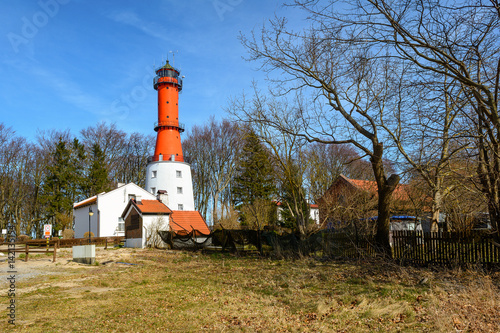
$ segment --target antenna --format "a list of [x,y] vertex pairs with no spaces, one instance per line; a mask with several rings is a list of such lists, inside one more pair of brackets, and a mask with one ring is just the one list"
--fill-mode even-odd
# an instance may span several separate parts
[[173,65],[175,68],[175,53],[178,53],[178,50],[174,51],[169,51],[169,53],[172,53],[173,59]]

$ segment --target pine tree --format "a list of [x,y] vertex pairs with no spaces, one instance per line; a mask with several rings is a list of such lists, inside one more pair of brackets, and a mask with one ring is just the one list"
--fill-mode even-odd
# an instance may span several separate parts
[[260,231],[265,224],[274,224],[276,219],[272,201],[276,194],[275,178],[273,174],[273,168],[271,164],[270,154],[254,133],[250,132],[245,139],[242,154],[239,160],[239,165],[237,169],[237,177],[235,178],[232,190],[233,203],[240,214],[240,220],[241,224],[253,227]]
[[276,192],[272,166],[270,162],[270,155],[263,145],[254,133],[251,132],[246,136],[242,154],[239,160],[239,165],[232,190],[233,201],[236,207],[245,204],[253,204],[258,199],[262,199],[271,200],[274,196]]
[[110,183],[108,177],[108,172],[105,161],[105,156],[99,144],[95,143],[92,147],[90,158],[90,164],[87,178],[85,184],[85,193],[89,196],[95,195],[102,192],[108,191],[110,188]]
[[76,138],[70,146],[60,137],[54,151],[51,155],[51,162],[47,169],[47,174],[44,182],[42,200],[45,204],[46,208],[46,216],[49,221],[52,221],[54,233],[60,230],[71,227],[71,221],[70,217],[72,212],[73,203],[77,198],[81,197],[82,182],[83,160],[85,158],[82,146]]

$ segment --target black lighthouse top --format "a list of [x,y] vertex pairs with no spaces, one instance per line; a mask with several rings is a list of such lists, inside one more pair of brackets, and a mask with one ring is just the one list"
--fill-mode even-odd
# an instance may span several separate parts
[[170,65],[168,60],[167,60],[165,65],[155,70],[155,71],[157,75],[154,79],[154,89],[158,90],[157,89],[158,85],[161,83],[171,83],[176,84],[180,92],[182,89],[182,78],[179,77],[180,73],[180,71]]

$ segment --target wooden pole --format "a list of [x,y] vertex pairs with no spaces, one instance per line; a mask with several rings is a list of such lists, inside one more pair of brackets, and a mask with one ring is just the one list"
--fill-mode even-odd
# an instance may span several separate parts
[[56,254],[58,246],[57,247],[57,242],[54,243],[53,258],[53,262],[57,261],[56,260]]
[[26,243],[25,254],[25,262],[29,261],[28,260],[29,252],[29,247],[28,243]]

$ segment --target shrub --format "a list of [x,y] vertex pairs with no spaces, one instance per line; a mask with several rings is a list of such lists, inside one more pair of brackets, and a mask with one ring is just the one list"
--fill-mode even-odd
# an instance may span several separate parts
[[0,243],[1,245],[4,241],[4,238],[2,237],[0,237]]
[[65,229],[64,231],[63,229],[62,235],[64,239],[72,239],[74,238],[74,234],[75,234],[74,230],[70,229]]
[[[85,232],[83,239],[84,238],[88,238],[89,236],[89,232]],[[90,236],[91,238],[95,236],[94,235],[93,232],[90,232]]]
[[19,242],[25,242],[30,239],[30,237],[26,235],[20,235],[20,237],[19,235],[17,239],[18,241]]

